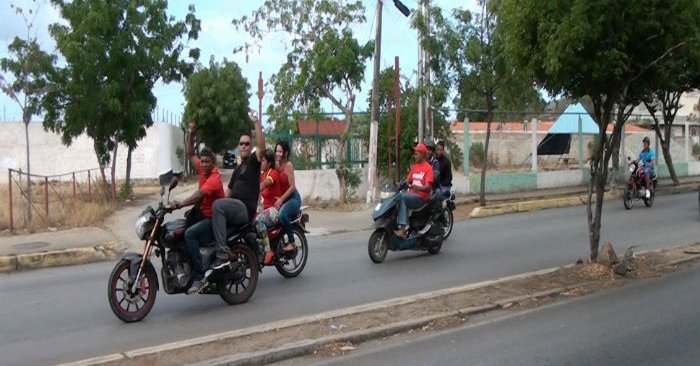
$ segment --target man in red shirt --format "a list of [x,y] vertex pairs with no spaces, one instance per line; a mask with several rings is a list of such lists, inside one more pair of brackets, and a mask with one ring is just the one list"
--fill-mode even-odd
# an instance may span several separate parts
[[185,230],[184,236],[188,255],[192,266],[193,282],[187,293],[191,294],[199,291],[203,284],[205,272],[200,251],[200,245],[212,243],[215,239],[212,229],[212,206],[214,201],[225,196],[219,170],[214,166],[215,156],[213,152],[205,147],[197,156],[194,152],[194,137],[196,129],[195,123],[191,122],[188,128],[188,134],[187,155],[199,175],[198,190],[182,202],[174,201],[170,204],[175,208],[178,208],[195,204],[199,204],[203,219]]
[[408,190],[399,192],[399,209],[397,222],[400,227],[394,233],[401,238],[406,238],[407,227],[408,223],[407,216],[407,209],[412,209],[419,208],[428,201],[431,193],[434,178],[432,166],[426,162],[427,147],[422,143],[419,143],[414,149],[414,157],[415,163],[410,170],[407,178]]

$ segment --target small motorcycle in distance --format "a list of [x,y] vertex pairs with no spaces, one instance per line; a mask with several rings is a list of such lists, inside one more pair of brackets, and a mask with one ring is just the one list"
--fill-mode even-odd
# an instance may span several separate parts
[[623,204],[626,209],[631,209],[637,200],[643,200],[645,205],[650,208],[653,205],[657,183],[657,178],[655,174],[652,178],[651,176],[653,190],[650,193],[649,199],[647,198],[645,193],[646,189],[645,179],[646,180],[645,172],[638,160],[632,160],[628,166],[628,171],[631,173],[624,191],[623,198]]
[[[115,266],[108,280],[108,300],[113,313],[124,322],[136,322],[145,318],[153,307],[159,287],[157,271],[150,260],[152,254],[161,258],[162,267],[160,272],[163,289],[167,294],[185,293],[193,282],[192,273],[185,248],[184,235],[186,224],[184,219],[165,221],[166,215],[174,211],[169,202],[170,191],[178,185],[178,175],[169,174],[160,176],[161,186],[161,201],[155,210],[149,205],[137,220],[135,226],[136,235],[145,242],[142,253],[131,252],[125,253]],[[242,227],[228,228],[228,240],[230,265],[224,269],[206,272],[206,283],[200,293],[207,294],[218,294],[227,304],[239,304],[248,301],[256,289],[259,273],[257,255],[258,247],[256,229],[250,222]],[[214,245],[200,247],[204,267],[207,268],[216,255]],[[169,181],[167,200],[163,201],[164,191]]]
[[406,238],[397,237],[394,231],[397,225],[398,209],[398,194],[401,189],[405,190],[405,184],[398,190],[388,183],[383,188],[380,194],[380,201],[376,206],[372,217],[374,221],[375,230],[370,237],[368,245],[368,253],[373,262],[380,263],[384,260],[389,250],[395,251],[410,250],[425,250],[432,254],[437,254],[441,249],[448,224],[451,232],[451,223],[445,222],[445,213],[443,205],[448,205],[447,200],[443,199],[439,190],[434,190],[428,202],[422,207],[415,210],[409,210],[409,228]]

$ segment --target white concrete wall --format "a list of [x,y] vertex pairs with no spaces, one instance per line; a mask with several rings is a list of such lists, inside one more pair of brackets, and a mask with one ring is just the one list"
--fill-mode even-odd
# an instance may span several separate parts
[[[94,151],[92,140],[85,135],[80,136],[69,146],[62,145],[60,135],[45,131],[40,123],[29,123],[29,136],[31,173],[41,175],[52,175],[68,173],[81,170],[92,169],[99,167]],[[131,177],[135,179],[147,179],[156,178],[160,172],[178,168],[179,163],[174,152],[178,146],[183,148],[183,134],[179,127],[167,124],[161,124],[157,123],[148,129],[146,137],[139,142],[139,146],[132,153],[132,164]],[[24,125],[20,123],[0,123],[0,171],[6,172],[8,168],[26,171],[26,150]],[[124,179],[126,174],[126,160],[128,149],[123,145],[119,145],[116,171],[117,179]]]
[[689,161],[688,171],[689,175],[694,176],[700,175],[700,161],[691,161],[690,163]]
[[564,170],[560,171],[537,172],[537,189],[548,188],[566,187],[582,185],[584,183],[582,171],[578,170]]
[[[302,199],[302,203],[311,202],[339,201],[339,186],[337,177],[334,169],[324,169],[322,170],[295,170],[295,182]],[[359,172],[361,180],[361,184],[356,190],[355,199],[364,202],[367,191],[367,169],[360,169]]]

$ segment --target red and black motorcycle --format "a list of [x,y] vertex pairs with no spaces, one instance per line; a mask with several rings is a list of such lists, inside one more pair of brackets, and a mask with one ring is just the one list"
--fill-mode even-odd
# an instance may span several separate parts
[[628,166],[628,171],[631,173],[624,191],[623,199],[624,207],[627,209],[631,209],[637,200],[643,200],[645,205],[650,208],[653,204],[657,183],[657,179],[656,175],[652,176],[651,179],[653,188],[647,198],[646,193],[646,175],[642,165],[638,160],[633,160]]

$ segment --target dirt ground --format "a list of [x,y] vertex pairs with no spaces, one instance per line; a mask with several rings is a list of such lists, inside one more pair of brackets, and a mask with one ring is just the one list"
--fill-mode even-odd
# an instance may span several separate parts
[[333,357],[352,352],[363,345],[353,344],[352,339],[343,339],[343,335],[359,331],[367,331],[409,320],[428,319],[398,333],[422,334],[459,326],[477,316],[468,309],[483,308],[500,311],[520,311],[524,309],[535,308],[551,302],[584,295],[647,278],[662,276],[688,266],[697,265],[700,257],[700,242],[671,249],[634,255],[625,266],[628,271],[624,276],[616,274],[613,268],[595,263],[574,264],[559,268],[550,273],[494,283],[486,286],[453,292],[425,299],[413,298],[400,305],[392,305],[331,318],[327,318],[204,344],[112,363],[114,365],[183,365],[223,356],[264,350],[279,345],[280,339],[290,342],[306,339],[319,339],[331,336],[338,336],[335,340],[320,344],[309,357]]

